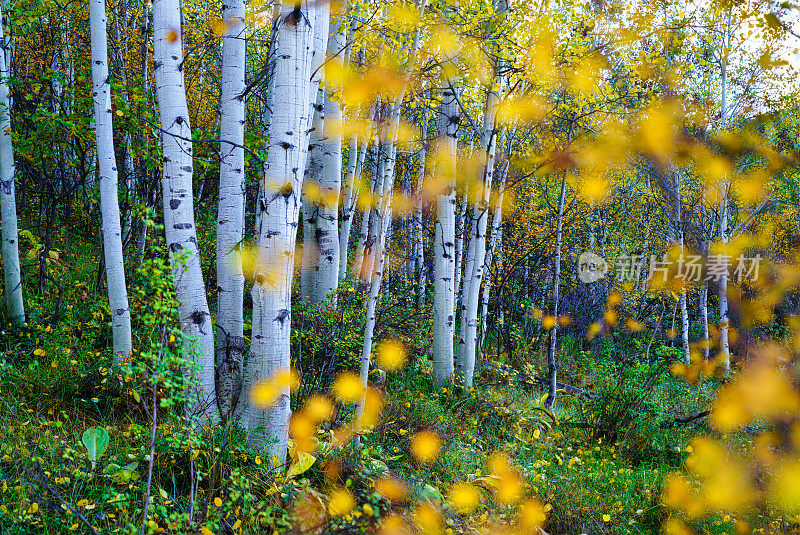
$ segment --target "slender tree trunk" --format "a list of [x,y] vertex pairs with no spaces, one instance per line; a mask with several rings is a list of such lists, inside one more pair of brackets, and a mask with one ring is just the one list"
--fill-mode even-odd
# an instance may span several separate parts
[[[370,191],[369,199],[371,201],[365,205],[362,216],[355,255],[353,265],[351,269],[355,277],[360,280],[364,280],[371,271],[365,265],[366,256],[371,248],[370,243],[370,238],[371,220],[374,219],[372,202],[377,196],[382,188],[382,184],[383,174],[382,170],[383,160],[381,154],[379,137],[377,135],[374,141],[373,156],[371,164]],[[375,122],[379,123],[380,110],[376,109]]]
[[460,111],[453,86],[443,89],[438,124],[438,144],[439,157],[436,171],[441,178],[440,183],[444,185],[443,191],[439,192],[436,199],[437,211],[434,245],[434,293],[433,316],[433,375],[437,383],[451,382],[454,370],[453,349],[454,314],[454,301],[455,205],[455,179],[457,148],[457,133],[460,120]]
[[[681,179],[679,171],[673,170],[674,204],[674,234],[676,242],[680,249],[682,257],[684,249],[684,238],[682,220]],[[689,342],[689,323],[687,305],[687,293],[685,285],[680,292],[679,303],[681,314],[681,338],[685,364],[689,365],[691,362],[691,358]]]
[[484,346],[485,335],[488,329],[487,322],[491,283],[491,276],[490,269],[495,255],[499,256],[501,239],[502,209],[506,182],[509,165],[507,158],[498,179],[498,192],[492,220],[491,233],[487,250],[484,271],[486,276],[481,297],[479,334],[478,337],[478,351],[481,351]]
[[[384,189],[377,209],[380,219],[380,225],[377,238],[376,249],[376,257],[370,279],[370,290],[368,295],[365,326],[360,365],[360,376],[362,384],[366,386],[368,381],[376,320],[376,312],[380,289],[383,279],[385,264],[384,250],[391,219],[391,196],[392,188],[390,180],[388,187]],[[365,395],[360,399],[357,409],[357,413],[359,417],[363,416],[366,399]],[[358,444],[358,436],[355,443]]]
[[423,187],[426,173],[427,119],[424,115],[421,119],[421,143],[419,155],[419,170],[416,187],[415,196],[414,229],[415,255],[415,266],[416,308],[417,312],[421,314],[425,308],[426,287],[425,250],[424,224],[423,217]]
[[[456,218],[455,268],[454,269],[455,274],[454,291],[457,293],[454,300],[457,310],[463,299],[463,294],[459,295],[461,288],[463,267],[462,263],[464,255],[464,245],[467,240],[465,238],[468,234],[468,226],[466,218],[470,211],[468,207],[469,201],[469,180],[467,180],[463,186],[461,193],[461,199]],[[470,145],[468,153],[468,161],[471,162],[473,154],[473,140],[470,138]]]
[[[726,375],[730,372],[729,322],[728,299],[727,294],[728,278],[727,269],[720,276],[718,292],[719,310],[719,337],[720,357],[723,361],[723,366]],[[720,240],[724,246],[729,241],[728,226],[728,210],[730,182],[723,181],[720,188],[719,230]],[[727,57],[728,53],[724,51],[723,55],[721,79],[721,95],[720,124],[722,128],[727,128],[728,112],[727,94],[728,88]],[[725,31],[723,46],[727,50],[731,25],[729,15]]]
[[[257,248],[255,282],[252,292],[254,306],[251,351],[244,377],[243,391],[247,394],[254,385],[290,368],[291,298],[296,234],[300,203],[299,195],[304,172],[307,146],[303,130],[308,124],[311,67],[313,40],[314,3],[305,1],[297,6],[284,4],[279,20],[277,59],[275,69],[274,105],[270,129],[270,144],[258,209],[262,215]],[[288,424],[291,413],[288,386],[279,395],[275,403],[265,410],[253,404],[249,396],[245,394],[239,404],[243,426],[249,431],[251,442],[267,450],[281,465],[285,462],[288,437]]]
[[128,302],[123,254],[118,196],[118,176],[113,137],[113,124],[111,102],[111,91],[108,64],[106,9],[105,0],[91,0],[89,7],[90,15],[94,116],[94,123],[99,167],[103,245],[109,304],[111,316],[114,358],[115,364],[119,364],[132,353],[132,345],[130,311]]
[[[2,214],[2,252],[4,271],[4,288],[7,312],[11,319],[19,323],[25,322],[25,313],[18,247],[18,235],[15,190],[15,170],[11,131],[9,87],[7,81],[11,74],[10,57],[10,41],[4,36],[5,24],[0,27],[0,37],[3,49],[0,59],[0,208]],[[0,13],[0,17],[5,22],[5,13]]]
[[556,355],[558,320],[559,290],[559,283],[560,275],[563,220],[566,192],[566,172],[562,178],[558,209],[557,223],[556,228],[556,238],[553,269],[552,294],[552,315],[556,319],[550,333],[548,352],[548,396],[545,401],[545,406],[551,410],[555,402],[557,387],[557,376]]
[[[703,281],[701,282],[699,299],[700,301],[700,314],[702,333],[703,338],[701,342],[703,357],[707,361],[709,357],[709,335],[708,312],[708,282],[703,276]],[[706,211],[701,199],[701,205],[700,209],[701,215],[701,229],[703,236],[701,245],[702,251],[702,255],[707,259],[709,252],[709,242],[707,237],[706,224]]]
[[199,416],[201,420],[216,420],[218,416],[215,397],[213,325],[209,311],[201,267],[195,223],[192,188],[193,161],[192,154],[191,131],[182,66],[183,58],[181,28],[181,15],[178,0],[155,0],[153,4],[155,77],[162,133],[163,161],[162,183],[165,233],[171,262],[181,326],[184,334],[184,349],[194,365],[191,374],[197,385],[189,392],[187,411],[190,416]]
[[350,146],[349,162],[342,203],[342,222],[339,239],[340,251],[339,281],[346,280],[348,265],[348,250],[349,242],[358,194],[358,189],[354,188],[356,176],[360,178],[370,140],[366,139],[362,141],[360,150],[358,149],[357,138],[353,137]]
[[226,419],[231,413],[239,397],[245,344],[243,328],[244,318],[243,303],[245,282],[240,248],[243,237],[245,205],[245,158],[243,146],[246,108],[244,95],[245,85],[246,49],[245,0],[225,0],[221,16],[225,24],[225,33],[222,40],[222,53],[220,107],[220,168],[216,255],[217,287],[217,323],[219,327],[216,346],[217,384],[217,401],[221,416]]
[[[719,311],[719,340],[720,355],[726,375],[730,370],[729,322],[728,298],[727,293],[728,279],[727,270],[720,274],[718,291]],[[723,246],[729,242],[728,226],[728,193],[729,187],[727,183],[721,186],[721,195],[719,213],[719,228],[720,240]]]
[[490,88],[487,92],[484,116],[484,128],[482,136],[483,162],[483,176],[476,195],[476,203],[473,210],[472,225],[473,232],[470,236],[469,248],[471,260],[467,265],[473,264],[471,271],[466,271],[462,291],[462,307],[461,330],[459,340],[457,372],[467,388],[471,387],[473,382],[477,344],[477,332],[479,297],[483,278],[486,248],[486,232],[488,221],[489,205],[495,161],[496,143],[495,120],[498,96],[494,89]]

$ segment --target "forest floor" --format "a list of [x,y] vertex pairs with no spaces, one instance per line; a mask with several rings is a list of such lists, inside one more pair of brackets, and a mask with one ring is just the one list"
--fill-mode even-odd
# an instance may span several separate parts
[[[519,383],[503,372],[485,372],[474,389],[447,388],[435,390],[427,379],[426,361],[418,361],[387,380],[383,388],[385,406],[380,424],[363,437],[362,449],[356,451],[322,448],[311,465],[291,477],[280,475],[250,447],[235,428],[224,445],[221,429],[190,438],[182,420],[163,412],[157,431],[147,532],[196,533],[201,527],[218,533],[223,524],[245,533],[286,530],[306,522],[310,532],[370,532],[386,515],[405,512],[410,502],[400,497],[392,501],[374,491],[377,482],[389,475],[403,482],[411,496],[442,506],[445,532],[471,532],[512,521],[512,508],[492,501],[486,461],[498,450],[508,454],[549,516],[544,529],[550,534],[609,533],[657,533],[668,514],[661,504],[661,487],[666,474],[680,466],[687,453],[688,429],[673,430],[644,440],[640,434],[612,441],[596,437],[604,416],[588,400],[562,395],[553,418],[541,408],[542,393]],[[142,409],[121,386],[101,356],[88,352],[79,361],[67,349],[42,348],[48,327],[30,325],[17,333],[6,332],[0,394],[0,533],[36,533],[89,532],[88,523],[101,533],[139,532],[149,465],[151,424]],[[322,505],[317,517],[308,507],[310,495],[323,504],[332,467],[355,499],[355,508],[345,515],[328,516]],[[434,464],[419,464],[409,452],[409,440],[419,428],[433,430],[442,438],[441,451]],[[465,480],[482,489],[481,504],[469,514],[458,513],[445,499],[454,484]],[[102,426],[110,437],[109,446],[93,468],[81,439],[86,428]],[[709,520],[708,533],[734,533],[735,525],[729,516]],[[197,487],[192,501],[190,487]]]

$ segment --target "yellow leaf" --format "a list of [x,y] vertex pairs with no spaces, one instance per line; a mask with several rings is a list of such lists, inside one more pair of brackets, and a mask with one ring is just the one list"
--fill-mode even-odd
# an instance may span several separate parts
[[312,467],[316,460],[316,457],[303,451],[298,451],[298,459],[292,463],[286,473],[286,479],[290,479],[299,475],[305,472]]
[[437,434],[428,430],[424,430],[415,434],[411,442],[411,452],[417,461],[424,463],[431,463],[438,457],[441,446],[441,440]]
[[280,396],[288,390],[296,387],[299,381],[294,371],[286,370],[280,370],[273,375],[269,380],[257,382],[250,391],[251,399],[256,406],[262,409],[268,408],[274,404]]
[[396,340],[385,340],[379,344],[377,359],[379,365],[387,371],[396,371],[403,367],[407,361],[407,353],[404,345],[400,342]]
[[330,514],[334,516],[342,516],[350,512],[355,506],[355,501],[351,493],[346,488],[338,488],[332,492],[329,500],[328,507]]
[[356,403],[362,396],[364,389],[364,385],[359,375],[349,371],[346,371],[339,374],[336,378],[332,387],[335,396],[342,401],[346,403]]
[[480,493],[476,487],[467,483],[456,483],[452,488],[448,498],[450,502],[459,513],[470,513],[480,504]]

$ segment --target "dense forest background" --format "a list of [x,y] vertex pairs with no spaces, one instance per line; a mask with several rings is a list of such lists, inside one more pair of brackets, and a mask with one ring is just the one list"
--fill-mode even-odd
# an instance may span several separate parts
[[800,529],[800,188],[797,6],[790,2],[722,0],[695,1],[348,0],[0,0],[0,197],[4,283],[0,328],[0,533],[670,533],[798,533]]

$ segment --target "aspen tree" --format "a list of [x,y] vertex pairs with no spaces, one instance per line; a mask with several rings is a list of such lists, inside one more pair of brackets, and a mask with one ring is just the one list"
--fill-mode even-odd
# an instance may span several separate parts
[[[25,320],[25,312],[18,246],[19,239],[18,235],[15,186],[15,170],[11,132],[10,106],[8,79],[11,73],[10,63],[10,44],[4,35],[4,25],[0,25],[0,38],[3,48],[0,60],[0,210],[2,214],[2,252],[4,271],[4,288],[7,312],[14,321],[22,324]],[[1,19],[5,13],[0,13]]]
[[246,25],[245,21],[246,7],[245,0],[224,0],[222,8],[222,19],[225,29],[222,39],[222,56],[220,102],[220,170],[216,254],[217,294],[217,321],[218,325],[216,351],[218,405],[222,417],[229,415],[239,396],[244,353],[244,278],[240,248],[243,238],[245,203],[245,163],[244,146],[245,112]]
[[248,394],[254,386],[290,369],[291,299],[295,246],[300,205],[300,191],[306,158],[307,138],[302,130],[308,126],[309,113],[311,65],[313,48],[315,2],[304,1],[298,4],[284,3],[279,18],[277,55],[275,71],[274,103],[270,128],[270,144],[259,201],[260,225],[256,254],[255,281],[252,291],[253,305],[253,321],[251,347],[243,383],[243,395],[238,408],[243,426],[248,430],[251,443],[266,449],[282,466],[286,457],[290,411],[288,385],[280,391],[274,404],[265,409],[256,405]]
[[183,61],[180,6],[178,0],[154,0],[153,7],[154,46],[156,94],[160,117],[163,156],[162,187],[165,232],[172,270],[181,326],[184,336],[184,348],[194,361],[192,373],[197,385],[189,392],[188,414],[198,416],[203,420],[216,420],[218,416],[215,394],[213,326],[209,310],[202,272],[195,224],[192,179],[193,170],[191,132],[182,65]]
[[442,187],[436,198],[436,222],[433,249],[434,261],[433,344],[433,376],[437,383],[451,382],[454,370],[453,349],[454,314],[454,300],[455,208],[456,199],[455,178],[458,126],[460,121],[460,112],[454,87],[450,85],[443,89],[438,121],[437,172]]
[[118,197],[118,174],[113,135],[113,117],[111,105],[111,88],[108,65],[107,29],[105,0],[91,0],[89,6],[90,18],[94,116],[94,125],[100,181],[100,187],[103,247],[109,304],[111,314],[114,360],[117,365],[129,356],[132,350],[132,342],[130,312],[128,301],[123,253],[122,235]]

